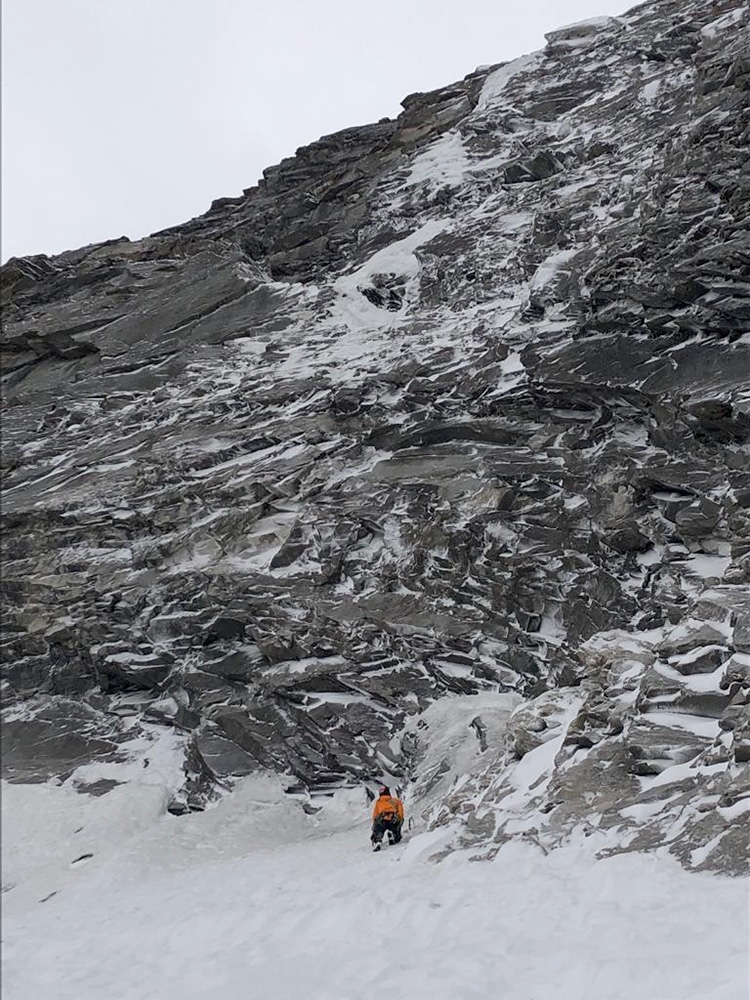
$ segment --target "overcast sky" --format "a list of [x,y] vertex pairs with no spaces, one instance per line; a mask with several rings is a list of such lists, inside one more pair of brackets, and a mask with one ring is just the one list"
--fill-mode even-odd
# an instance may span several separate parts
[[598,14],[619,13],[631,4],[621,0],[343,0],[2,0],[2,125],[3,151],[2,256],[55,252],[122,235],[136,238],[204,212],[215,197],[236,195],[257,181],[263,169],[323,134],[397,114],[404,95],[449,84],[481,65],[507,60],[542,46],[544,31]]

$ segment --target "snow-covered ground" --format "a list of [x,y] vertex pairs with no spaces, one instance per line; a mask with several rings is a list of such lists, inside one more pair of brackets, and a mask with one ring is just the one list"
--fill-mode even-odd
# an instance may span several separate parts
[[748,898],[746,882],[682,871],[671,859],[633,854],[596,861],[585,842],[545,855],[531,844],[508,843],[491,862],[474,862],[458,852],[439,864],[429,860],[447,840],[447,830],[411,834],[404,844],[372,855],[368,841],[367,808],[363,793],[353,789],[314,802],[323,809],[312,816],[282,790],[278,777],[250,778],[206,813],[177,817],[164,813],[171,764],[168,754],[101,798],[78,793],[66,785],[4,786],[4,997],[8,1000],[330,1000],[420,1000],[617,1000],[748,1000]]

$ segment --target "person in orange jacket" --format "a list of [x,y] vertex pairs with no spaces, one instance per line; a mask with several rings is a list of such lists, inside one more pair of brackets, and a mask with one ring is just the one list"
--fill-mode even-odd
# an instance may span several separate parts
[[375,852],[381,849],[383,837],[387,832],[390,845],[397,843],[401,840],[401,829],[404,819],[404,809],[402,801],[391,794],[389,787],[384,785],[379,788],[379,796],[376,801],[373,809],[372,818],[373,822],[371,839]]

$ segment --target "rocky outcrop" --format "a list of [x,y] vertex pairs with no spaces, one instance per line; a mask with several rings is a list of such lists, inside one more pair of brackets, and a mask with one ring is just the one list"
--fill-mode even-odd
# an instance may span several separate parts
[[[696,605],[694,614],[711,615],[710,619],[691,618],[672,629],[660,643],[654,634],[600,633],[579,648],[583,667],[580,686],[549,691],[517,706],[497,732],[493,753],[475,752],[470,766],[456,767],[455,735],[452,752],[444,753],[431,726],[406,733],[404,749],[416,774],[417,807],[424,798],[423,821],[430,827],[456,824],[455,846],[476,850],[478,858],[492,857],[510,838],[523,837],[548,851],[573,838],[591,840],[601,856],[637,850],[667,849],[687,867],[699,870],[715,868],[737,875],[746,873],[749,842],[745,815],[750,807],[747,728],[750,658],[732,652],[735,613],[746,614],[750,602],[725,587],[711,593],[712,607]],[[721,644],[709,658],[698,646],[688,654],[665,657],[678,642],[697,641],[708,627],[720,634]],[[451,776],[452,792],[435,805],[421,771]],[[464,726],[463,743],[473,743]],[[685,662],[704,669],[684,670]]]
[[[550,846],[586,824],[606,834],[606,849],[658,847],[684,803],[672,850],[693,866],[740,870],[739,821],[749,749],[746,658],[750,648],[750,395],[748,192],[748,18],[744,3],[654,0],[618,18],[597,19],[550,34],[545,51],[475,73],[456,85],[407,98],[399,118],[325,137],[267,172],[258,186],[215,202],[201,218],[133,243],[124,238],[59,255],[10,261],[3,269],[5,696],[24,721],[12,775],[69,775],[80,750],[39,755],[34,718],[90,742],[91,756],[120,752],[117,733],[170,725],[186,742],[186,784],[173,809],[195,808],[238,775],[272,767],[312,790],[388,775],[420,781],[418,737],[408,753],[399,737],[437,700],[511,694],[524,700],[481,782],[488,817],[465,835],[485,848],[512,832],[501,814],[511,767],[557,739],[545,789],[523,800],[550,824],[532,835]],[[69,705],[87,714],[85,727],[67,721]]]

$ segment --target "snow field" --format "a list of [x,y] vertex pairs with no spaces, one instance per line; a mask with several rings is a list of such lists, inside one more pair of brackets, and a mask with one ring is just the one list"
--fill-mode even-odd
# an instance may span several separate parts
[[[314,817],[306,814],[273,777],[246,779],[233,794],[205,813],[179,817],[164,814],[155,774],[146,783],[135,780],[97,799],[63,786],[6,786],[5,848],[10,890],[4,894],[4,983],[6,1000],[251,1000],[273,996],[273,1000],[370,1000],[385,994],[392,1000],[632,1000],[748,1000],[748,886],[741,881],[685,872],[662,856],[628,855],[595,861],[586,842],[545,855],[532,845],[506,844],[492,862],[473,862],[457,853],[438,865],[429,860],[455,832],[449,828],[414,835],[402,845],[372,855],[368,842],[367,803],[358,789],[336,793]],[[71,865],[77,856],[91,852],[94,857]]]

